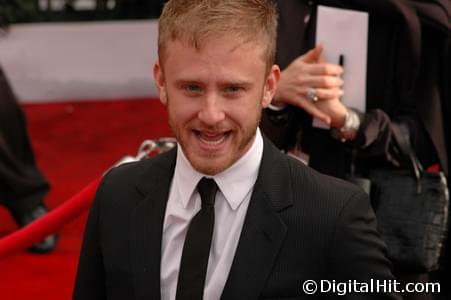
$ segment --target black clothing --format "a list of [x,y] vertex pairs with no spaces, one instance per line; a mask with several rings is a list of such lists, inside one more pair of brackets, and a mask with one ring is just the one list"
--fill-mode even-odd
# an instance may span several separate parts
[[[263,129],[280,148],[288,148],[299,142],[303,150],[310,155],[310,166],[322,172],[343,178],[348,172],[351,159],[352,149],[359,149],[359,166],[364,171],[373,164],[387,163],[396,164],[400,163],[392,133],[391,120],[402,120],[409,126],[413,145],[423,165],[427,166],[439,162],[442,169],[447,173],[448,169],[448,162],[445,144],[440,97],[433,97],[438,80],[440,61],[429,62],[437,58],[428,56],[429,52],[422,52],[422,46],[425,42],[422,32],[420,20],[414,7],[401,0],[370,1],[362,0],[337,1],[317,1],[318,4],[368,11],[370,13],[367,76],[367,111],[356,140],[352,143],[343,143],[330,137],[330,131],[311,127],[311,116],[297,108],[289,107],[286,122],[275,126],[264,117],[262,124]],[[276,61],[283,69],[296,58],[314,46],[316,2],[311,1],[283,0],[277,2],[280,15]]]
[[42,204],[42,200],[49,190],[49,185],[44,176],[38,168],[33,154],[26,128],[26,123],[25,116],[21,109],[4,73],[0,66],[0,203],[4,205],[10,210],[13,215],[20,215],[24,213],[32,211]]
[[[309,165],[324,173],[343,178],[349,175],[351,163],[355,154],[357,170],[364,176],[367,170],[383,164],[396,166],[402,163],[392,132],[393,121],[403,121],[409,126],[412,145],[424,167],[437,163],[447,175],[449,170],[450,130],[445,137],[445,128],[451,128],[451,50],[451,2],[447,0],[421,1],[387,0],[323,0],[317,1],[277,0],[280,16],[276,61],[282,69],[286,68],[293,60],[314,46],[316,4],[320,4],[369,12],[369,27],[368,44],[366,112],[355,141],[344,143],[331,137],[329,130],[313,128],[310,115],[298,108],[288,107],[283,114],[276,115],[267,108],[262,120],[262,129],[281,149],[288,149],[297,143],[310,157]],[[401,270],[395,270],[401,279],[415,278],[417,282],[428,282],[427,275],[406,273]],[[407,299],[429,299],[430,295],[420,294],[408,294]],[[451,251],[451,244],[447,251]]]
[[[220,299],[363,299],[399,299],[399,295],[387,294],[367,294],[349,293],[340,297],[332,293],[308,296],[302,292],[302,284],[307,280],[335,279],[339,283],[353,279],[362,282],[368,282],[372,279],[393,279],[390,263],[386,257],[386,247],[376,230],[375,217],[366,194],[354,186],[342,180],[320,174],[296,160],[284,155],[265,138],[263,156],[229,274]],[[103,178],[88,219],[78,270],[73,299],[77,300],[128,299],[160,299],[161,248],[165,211],[176,162],[176,148],[144,161],[123,165],[113,169]]]

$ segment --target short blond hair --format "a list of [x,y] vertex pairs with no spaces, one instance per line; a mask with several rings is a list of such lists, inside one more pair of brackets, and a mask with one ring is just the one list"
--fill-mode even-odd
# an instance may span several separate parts
[[275,57],[276,40],[277,30],[277,11],[272,0],[169,0],[165,5],[159,21],[159,27],[158,50],[160,60],[164,57],[165,47],[168,41],[180,40],[199,49],[207,38],[212,38],[219,37],[225,34],[233,34],[243,42],[257,41],[266,47],[263,59],[266,60],[268,70],[273,65]]

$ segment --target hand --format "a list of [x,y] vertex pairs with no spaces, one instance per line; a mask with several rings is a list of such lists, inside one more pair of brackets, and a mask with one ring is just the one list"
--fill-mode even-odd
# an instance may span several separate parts
[[[339,123],[344,121],[346,109],[339,99],[344,94],[341,88],[343,81],[340,77],[343,71],[342,67],[338,65],[324,63],[322,56],[323,46],[317,46],[303,55],[294,60],[281,74],[281,78],[272,104],[277,106],[283,104],[298,106],[313,116],[332,126],[339,127]],[[314,88],[319,101],[313,104],[307,97],[307,92],[310,88]]]
[[[317,109],[328,117],[328,122],[326,122],[330,127],[335,128],[340,128],[344,126],[347,110],[346,106],[337,98],[323,101],[321,98],[317,103],[312,103],[315,107]],[[315,115],[312,116],[316,117]]]

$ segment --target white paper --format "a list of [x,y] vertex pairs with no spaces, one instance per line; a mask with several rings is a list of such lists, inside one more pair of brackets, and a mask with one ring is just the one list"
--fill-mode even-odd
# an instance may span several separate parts
[[[344,72],[342,76],[344,82],[344,94],[341,100],[346,106],[351,107],[363,112],[366,110],[366,83],[368,36],[368,22],[369,18],[368,13],[359,11],[329,7],[320,5],[317,14],[316,41],[317,45],[321,44],[324,48],[323,54],[326,62],[330,63],[339,64],[339,56],[343,55],[343,62]],[[316,127],[328,128],[327,124],[315,119],[312,125]]]

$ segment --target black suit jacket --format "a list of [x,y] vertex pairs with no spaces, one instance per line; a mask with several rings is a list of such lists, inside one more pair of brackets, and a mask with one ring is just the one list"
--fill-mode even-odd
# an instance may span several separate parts
[[[304,299],[302,284],[307,279],[318,280],[325,279],[365,281],[371,279],[393,279],[390,269],[391,265],[385,255],[385,246],[376,230],[376,221],[367,196],[357,188],[343,181],[320,174],[279,151],[265,138],[263,157],[231,269],[221,299]],[[176,151],[172,150],[146,161],[124,165],[113,170],[106,175],[99,189],[87,224],[74,293],[74,299],[86,300],[91,299],[160,299],[160,276],[161,244],[164,215],[176,159]],[[370,299],[370,295],[355,294],[341,299]],[[395,297],[387,295],[376,295],[373,299],[394,299]],[[327,295],[316,295],[322,299]]]

